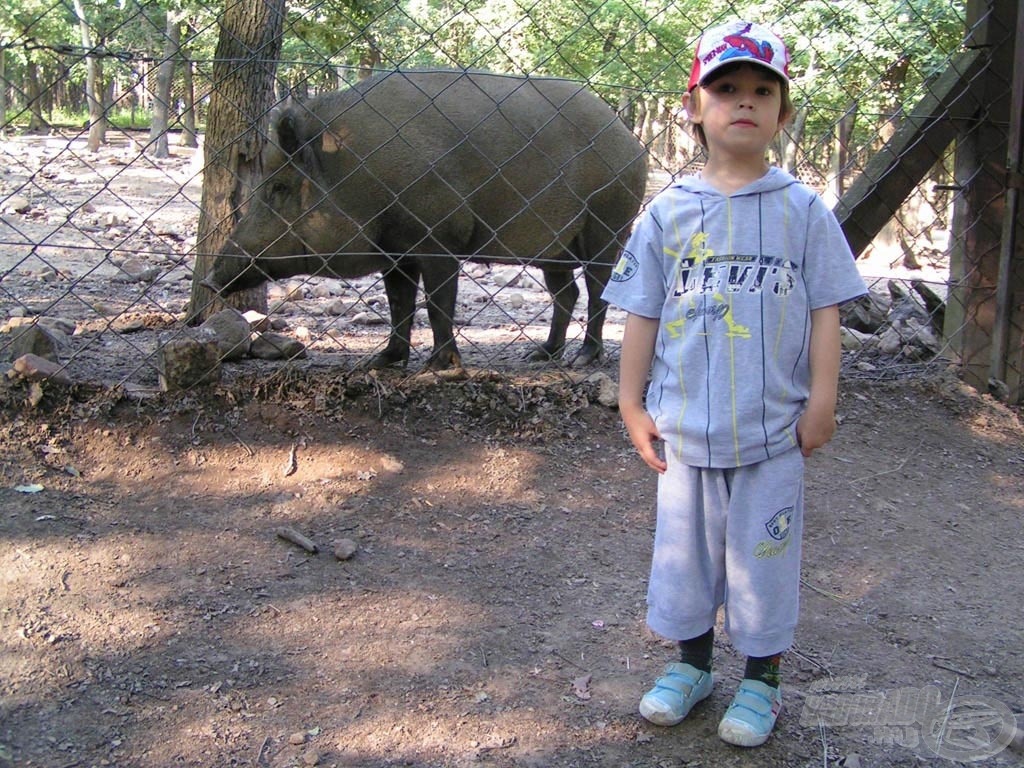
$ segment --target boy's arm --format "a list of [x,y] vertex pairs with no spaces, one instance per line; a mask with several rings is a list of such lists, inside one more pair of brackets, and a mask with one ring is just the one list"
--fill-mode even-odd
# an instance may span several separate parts
[[632,443],[647,465],[662,474],[668,467],[656,450],[655,444],[661,437],[653,420],[644,407],[643,396],[654,353],[655,344],[660,323],[660,319],[628,314],[624,331],[620,357],[619,401],[620,413]]
[[838,381],[841,358],[840,317],[838,305],[832,305],[811,311],[810,358],[810,394],[804,411],[797,423],[797,437],[803,455],[808,458],[814,451],[829,442],[835,430],[835,411],[838,393]]

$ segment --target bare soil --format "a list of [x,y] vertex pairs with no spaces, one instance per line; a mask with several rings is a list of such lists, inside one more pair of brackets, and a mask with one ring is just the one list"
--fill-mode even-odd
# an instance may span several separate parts
[[[936,686],[945,698],[978,697],[1023,711],[1020,596],[1024,590],[1020,525],[1024,494],[1024,427],[1017,413],[962,386],[950,376],[883,384],[845,383],[837,439],[810,462],[801,626],[785,664],[785,708],[770,743],[751,752],[724,745],[714,733],[743,667],[722,631],[716,642],[717,689],[684,724],[669,730],[646,724],[636,712],[637,700],[674,651],[644,628],[644,595],[654,519],[655,478],[631,452],[615,411],[598,404],[592,385],[490,375],[463,381],[293,371],[209,393],[140,403],[109,393],[48,393],[37,410],[25,407],[26,390],[9,384],[0,439],[0,765],[39,766],[709,766],[896,766],[946,763],[921,739],[921,729],[815,723],[806,702],[829,685],[873,695]],[[987,757],[985,765],[1020,765],[1021,755],[1009,747]],[[317,544],[314,554],[277,535],[284,526]],[[331,549],[346,538],[358,547],[353,557],[339,560]]]
[[[543,291],[520,284],[516,310],[489,274],[461,289],[468,380],[354,372],[353,362],[382,342],[383,328],[355,326],[324,311],[310,291],[284,309],[292,334],[308,327],[311,358],[301,364],[232,363],[217,388],[141,400],[121,384],[154,385],[157,335],[176,322],[187,299],[198,192],[197,167],[182,153],[156,162],[125,143],[87,155],[76,141],[21,138],[0,144],[0,193],[20,196],[0,222],[0,316],[47,314],[71,320],[77,331],[66,369],[76,386],[35,388],[0,376],[0,767],[195,766],[489,766],[500,767],[907,766],[946,764],[965,755],[987,765],[1021,765],[1021,752],[1003,747],[1006,718],[1023,711],[1021,521],[1024,510],[1024,428],[1020,413],[966,388],[948,373],[886,381],[845,380],[838,437],[809,463],[801,626],[784,664],[784,709],[774,737],[761,749],[746,752],[720,743],[715,730],[741,673],[742,661],[719,631],[715,659],[720,685],[684,724],[667,730],[646,724],[636,712],[637,701],[675,651],[644,628],[644,598],[654,522],[655,477],[631,451],[615,411],[598,403],[598,385],[512,363],[546,328]],[[123,278],[131,258],[161,267],[151,283]],[[614,354],[601,371],[613,377],[618,320],[612,312],[606,334]],[[344,297],[375,306],[373,282]],[[936,697],[950,704],[941,721],[925,706]],[[315,554],[297,546],[295,533],[317,545]],[[333,551],[346,545],[356,553],[340,560]],[[417,355],[430,344],[419,329]]]

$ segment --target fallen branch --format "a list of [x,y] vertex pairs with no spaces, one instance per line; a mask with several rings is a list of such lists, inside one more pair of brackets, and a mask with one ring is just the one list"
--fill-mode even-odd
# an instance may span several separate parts
[[276,535],[280,538],[298,546],[309,553],[314,554],[318,553],[318,547],[312,540],[292,528],[283,526],[276,529]]

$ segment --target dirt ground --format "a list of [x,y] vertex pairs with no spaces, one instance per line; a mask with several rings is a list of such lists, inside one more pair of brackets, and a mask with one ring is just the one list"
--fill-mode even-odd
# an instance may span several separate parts
[[[311,359],[296,365],[234,363],[217,389],[150,399],[92,385],[130,381],[152,388],[159,317],[179,317],[187,299],[198,196],[196,163],[179,150],[169,160],[140,162],[138,146],[117,145],[92,156],[57,136],[0,141],[0,193],[19,195],[0,219],[0,316],[50,314],[78,326],[67,371],[78,384],[69,394],[45,385],[41,393],[0,375],[0,767],[322,766],[695,768],[699,766],[869,767],[955,764],[1022,765],[1020,745],[1005,748],[1023,701],[1021,521],[1024,510],[1024,427],[1020,414],[966,388],[947,372],[888,381],[845,380],[837,439],[809,463],[801,626],[784,664],[784,710],[772,740],[752,753],[720,743],[715,731],[743,667],[719,631],[716,692],[679,727],[663,730],[640,720],[636,702],[675,651],[644,629],[644,598],[654,522],[655,477],[631,451],[614,410],[599,403],[599,385],[493,363],[521,356],[522,335],[544,338],[543,290],[527,281],[499,299],[493,272],[461,287],[469,364],[500,370],[459,380],[353,373],[352,362],[384,337],[380,326],[364,328],[324,312],[312,294],[285,311],[291,332],[310,328]],[[160,267],[156,280],[124,280],[130,258]],[[369,307],[379,291],[369,284],[351,296]],[[622,328],[610,319],[611,348]],[[615,354],[601,371],[614,378]]]
[[[655,478],[631,452],[615,411],[597,403],[593,385],[481,375],[462,382],[294,371],[289,376],[245,382],[210,393],[140,403],[108,394],[49,395],[32,411],[18,384],[4,390],[0,465],[0,766],[547,766],[908,766],[946,764],[963,755],[987,765],[1021,765],[1021,752],[1006,747],[1008,717],[1024,710],[1020,517],[1024,511],[1024,427],[1019,414],[964,387],[948,374],[890,383],[844,382],[838,437],[810,462],[801,619],[796,645],[784,661],[784,711],[767,745],[749,752],[720,743],[715,732],[743,663],[718,632],[716,692],[681,725],[669,730],[646,724],[636,712],[637,700],[674,651],[644,628],[644,594],[654,520]],[[944,744],[934,739],[935,723],[918,717],[930,696],[948,706]],[[278,534],[286,527],[317,545],[313,554]]]

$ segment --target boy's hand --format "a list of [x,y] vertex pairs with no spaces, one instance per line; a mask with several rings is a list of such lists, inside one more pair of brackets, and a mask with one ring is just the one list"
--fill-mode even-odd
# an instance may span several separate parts
[[822,447],[830,441],[836,429],[836,424],[834,410],[827,408],[819,408],[809,407],[800,417],[796,426],[798,444],[804,457],[810,457],[814,450]]
[[648,466],[660,473],[664,473],[667,468],[667,464],[657,450],[656,445],[662,438],[652,418],[643,408],[620,409],[622,418],[632,443],[641,457]]

